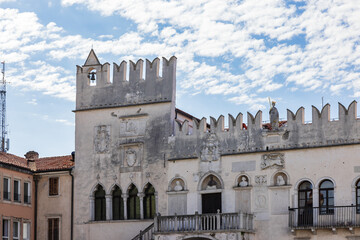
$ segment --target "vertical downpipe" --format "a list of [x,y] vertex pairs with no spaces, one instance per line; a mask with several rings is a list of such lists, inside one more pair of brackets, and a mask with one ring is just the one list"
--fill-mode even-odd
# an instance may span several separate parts
[[34,240],[37,240],[37,210],[38,202],[37,204],[38,196],[38,184],[39,178],[38,176],[34,176],[34,179],[33,177],[35,184],[35,193],[34,210]]
[[73,240],[73,217],[74,213],[73,215],[74,209],[74,175],[72,173],[72,168],[71,170],[70,168],[69,173],[71,177],[71,224],[70,228],[71,226],[70,233],[71,235],[70,240]]

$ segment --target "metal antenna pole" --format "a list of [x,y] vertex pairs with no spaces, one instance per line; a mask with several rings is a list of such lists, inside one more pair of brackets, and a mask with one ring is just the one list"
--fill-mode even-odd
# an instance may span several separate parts
[[7,132],[6,131],[6,89],[5,70],[5,61],[4,61],[0,63],[4,66],[2,66],[2,81],[0,89],[1,113],[0,119],[1,129],[1,140],[0,151],[2,152],[6,152],[7,150],[5,144]]

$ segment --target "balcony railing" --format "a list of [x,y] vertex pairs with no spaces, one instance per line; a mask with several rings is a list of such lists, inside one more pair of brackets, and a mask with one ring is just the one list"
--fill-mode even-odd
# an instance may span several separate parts
[[30,204],[31,202],[31,197],[30,196],[26,196],[25,194],[24,199],[24,203],[26,204]]
[[21,200],[21,195],[17,193],[14,193],[14,201],[16,202],[20,202]]
[[293,229],[300,229],[323,228],[347,228],[360,226],[360,206],[350,205],[352,206],[341,206],[321,207],[289,208],[289,227]]
[[3,199],[6,200],[10,200],[10,195],[11,197],[10,192],[5,192],[4,190],[3,195]]
[[226,231],[230,230],[241,231],[253,231],[253,215],[244,213],[223,213],[203,214],[199,214],[195,213],[194,215],[156,216],[154,223],[154,232],[157,233],[182,232],[205,232]]

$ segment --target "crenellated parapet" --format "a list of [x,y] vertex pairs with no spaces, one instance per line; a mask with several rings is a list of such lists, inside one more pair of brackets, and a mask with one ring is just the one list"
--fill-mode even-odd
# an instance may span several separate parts
[[175,142],[172,155],[176,158],[200,156],[201,152],[201,147],[210,134],[215,135],[219,142],[219,150],[221,154],[229,154],[245,152],[265,151],[274,150],[328,146],[345,144],[360,143],[360,119],[357,118],[357,102],[353,101],[347,109],[339,102],[339,115],[338,120],[330,120],[330,105],[327,104],[320,110],[312,106],[312,123],[305,123],[305,109],[302,107],[297,110],[295,114],[290,110],[287,110],[287,121],[276,130],[269,130],[262,122],[262,112],[258,111],[254,117],[251,113],[247,113],[247,127],[243,127],[243,116],[240,112],[236,118],[229,114],[228,118],[229,120],[227,129],[224,125],[224,116],[221,115],[218,119],[210,116],[210,128],[207,127],[207,121],[205,117],[199,121],[193,120],[191,132],[189,128],[189,122],[178,122],[175,129]]
[[163,57],[162,64],[162,75],[159,74],[160,64],[160,59],[156,57],[153,61],[145,60],[145,74],[144,71],[144,61],[141,59],[136,62],[129,61],[129,63],[123,61],[119,64],[113,63],[113,76],[111,82],[110,73],[110,63],[101,64],[92,49],[84,65],[82,66],[77,66],[77,72],[76,83],[77,87],[76,110],[91,109],[109,107],[123,106],[145,104],[163,102],[174,102],[175,98],[176,85],[176,57],[172,56],[169,60]]

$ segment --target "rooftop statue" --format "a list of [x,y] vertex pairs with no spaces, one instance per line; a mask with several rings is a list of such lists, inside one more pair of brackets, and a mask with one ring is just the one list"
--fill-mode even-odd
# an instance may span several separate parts
[[270,109],[269,113],[271,128],[273,130],[278,130],[279,128],[279,114],[277,108],[275,106],[276,102],[274,101],[272,101],[272,107]]

